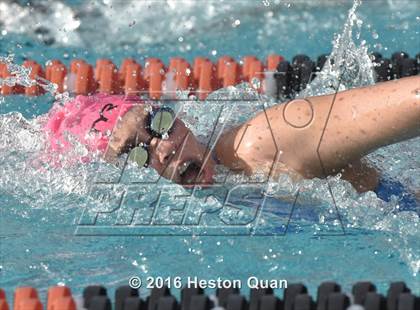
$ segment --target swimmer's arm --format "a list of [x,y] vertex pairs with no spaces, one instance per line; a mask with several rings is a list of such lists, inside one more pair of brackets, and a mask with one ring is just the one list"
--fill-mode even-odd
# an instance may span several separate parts
[[[417,94],[420,89],[420,76],[375,84],[377,85],[341,92],[336,95],[321,96],[308,98],[309,102],[301,101],[292,102],[288,105],[280,105],[272,107],[234,130],[225,134],[216,148],[217,155],[222,163],[228,166],[240,165],[245,171],[252,173],[274,160],[286,165],[287,167],[305,177],[322,177],[328,174],[338,173],[343,168],[367,154],[383,146],[418,136],[420,132],[420,102]],[[294,123],[300,126],[292,126]]]
[[[415,137],[420,134],[420,100],[417,94],[420,89],[420,76],[416,76],[377,84],[372,86],[346,91],[330,96],[313,98],[314,114],[314,121],[306,131],[298,132],[298,136],[305,141],[304,151],[316,155],[319,145],[319,154],[326,173],[336,173],[340,169],[381,147]],[[322,168],[319,164],[302,164],[307,165],[310,174],[322,175],[318,169]],[[293,143],[291,147],[297,147]],[[331,115],[327,117],[330,111]]]

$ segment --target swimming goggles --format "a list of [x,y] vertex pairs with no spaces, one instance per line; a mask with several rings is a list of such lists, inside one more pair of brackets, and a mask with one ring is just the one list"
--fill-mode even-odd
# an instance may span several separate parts
[[145,127],[151,136],[151,139],[146,143],[142,142],[132,149],[129,153],[129,160],[136,163],[140,167],[147,167],[149,163],[150,156],[149,151],[149,144],[153,137],[162,138],[168,135],[173,127],[175,120],[175,113],[171,108],[167,107],[160,107],[158,108],[153,108],[145,121],[147,125]]

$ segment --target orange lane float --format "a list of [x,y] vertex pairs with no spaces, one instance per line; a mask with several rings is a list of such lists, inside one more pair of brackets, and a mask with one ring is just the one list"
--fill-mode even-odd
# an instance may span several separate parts
[[[15,310],[43,310],[43,308],[42,303],[37,299],[33,298],[31,299],[27,299],[23,300],[16,304],[15,302]],[[17,309],[16,307],[17,304]]]
[[[66,300],[70,297],[71,299],[71,292],[69,288],[64,286],[57,286],[49,288],[47,298],[47,309],[45,310],[54,310],[63,309],[61,308],[57,308],[56,303],[60,303],[61,304],[66,303],[70,303]],[[62,301],[65,300],[67,301]]]
[[61,94],[64,90],[64,80],[67,74],[67,69],[65,65],[63,64],[58,60],[54,60],[46,64],[45,78],[51,82],[57,85],[57,91]]
[[144,78],[147,85],[148,94],[151,99],[160,99],[162,92],[162,83],[164,79],[165,71],[165,67],[163,63],[160,59],[156,58],[147,58],[145,64]]
[[[0,78],[4,79],[10,77],[11,75],[8,70],[7,67],[7,65],[3,63],[0,63]],[[3,95],[11,95],[13,92],[13,87],[4,84],[0,86],[0,94]]]
[[73,298],[71,297],[60,297],[62,298],[57,298],[52,305],[51,309],[47,309],[50,310],[76,310],[76,304]]
[[[219,88],[236,85],[244,81],[248,82],[253,78],[257,77],[262,79],[265,66],[254,56],[247,56],[240,62],[229,56],[223,56],[215,63],[204,57],[196,57],[191,65],[184,59],[180,57],[171,58],[167,67],[159,58],[147,58],[144,67],[131,58],[125,58],[119,68],[109,59],[98,59],[94,67],[82,59],[73,59],[68,68],[60,60],[52,60],[47,62],[44,73],[41,65],[31,60],[25,61],[23,65],[31,69],[30,78],[43,77],[56,84],[58,92],[68,91],[75,94],[87,95],[95,92],[113,94],[146,94],[153,99],[159,99],[165,92],[170,93],[179,90],[188,90],[196,94],[199,99],[204,100],[209,93]],[[1,95],[8,95],[20,93],[30,96],[40,95],[44,92],[38,85],[22,88],[3,85],[0,89]],[[269,70],[274,70],[276,65],[284,57],[276,55],[270,55],[267,60]],[[0,63],[0,78],[6,78],[10,76],[6,64]]]
[[119,71],[119,75],[120,85],[122,85],[121,91],[126,94],[135,94],[145,90],[145,82],[143,78],[142,66],[135,61],[133,58],[128,58],[123,61]]
[[9,310],[9,307],[6,300],[0,300],[0,310]]
[[15,290],[14,297],[14,310],[36,310],[41,309],[42,310],[42,306],[41,304],[41,308],[39,308],[39,300],[37,290],[31,287],[20,287]]
[[6,295],[4,291],[5,290],[0,289],[0,310],[9,310],[9,307],[6,299]]
[[207,60],[206,60],[201,63],[200,68],[200,74],[198,86],[197,91],[198,97],[201,101],[207,98],[208,94],[216,89],[217,82],[216,75],[216,67],[211,61]]
[[[76,310],[77,308],[70,289],[65,286],[55,286],[48,289],[46,308],[44,308],[38,296],[37,290],[31,287],[20,287],[16,289],[14,293],[13,310]],[[6,300],[6,297],[4,291],[0,289],[0,310],[11,310]]]

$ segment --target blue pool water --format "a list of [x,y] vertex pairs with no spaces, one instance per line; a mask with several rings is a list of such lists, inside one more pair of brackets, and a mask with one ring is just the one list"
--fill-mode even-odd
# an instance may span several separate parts
[[[219,277],[244,280],[252,275],[265,279],[283,279],[307,283],[313,294],[317,284],[325,280],[336,280],[348,290],[355,281],[369,279],[377,284],[383,293],[390,281],[405,280],[415,293],[420,294],[420,237],[419,204],[416,200],[407,211],[399,193],[385,201],[372,192],[357,194],[348,183],[333,177],[329,180],[336,204],[332,201],[326,180],[311,180],[295,183],[286,178],[272,184],[265,205],[264,220],[277,231],[277,236],[172,236],[117,235],[113,229],[101,236],[82,236],[79,224],[91,204],[91,189],[98,174],[95,165],[43,171],[31,166],[30,161],[44,145],[37,124],[53,103],[53,96],[47,95],[38,98],[6,97],[0,99],[0,172],[0,285],[10,293],[16,286],[29,285],[45,290],[52,285],[65,282],[78,295],[87,284],[100,283],[112,288],[126,284],[130,276],[196,276],[207,279]],[[147,1],[136,4],[107,0],[93,5],[83,1],[32,1],[32,5],[0,3],[0,56],[14,55],[14,61],[19,63],[27,57],[42,63],[55,57],[68,64],[71,59],[81,57],[92,63],[98,58],[107,57],[119,64],[124,57],[133,57],[142,63],[146,57],[159,57],[165,61],[176,55],[191,60],[196,56],[207,56],[214,60],[223,55],[231,55],[238,59],[250,53],[262,58],[273,52],[289,58],[302,52],[313,58],[332,51],[334,35],[342,33],[352,1],[343,1],[333,5],[331,1],[201,1],[193,2],[171,1]],[[418,4],[414,1],[377,1],[364,2],[357,10],[358,21],[354,27],[355,43],[389,57],[393,51],[403,50],[413,55],[419,52],[420,21]],[[367,159],[381,171],[384,178],[402,185],[406,194],[420,190],[420,139],[416,139],[378,150]],[[206,103],[196,105],[190,115],[206,115]],[[108,225],[115,214],[105,214],[98,218],[98,223]],[[199,203],[204,208],[220,203],[221,196],[215,193],[216,201]],[[172,192],[186,195],[181,187],[173,185]],[[171,197],[163,199],[165,203],[180,207]],[[294,209],[293,202],[298,188],[302,189]],[[157,192],[158,185],[147,188],[151,192]],[[112,174],[111,168],[106,168],[104,174]]]

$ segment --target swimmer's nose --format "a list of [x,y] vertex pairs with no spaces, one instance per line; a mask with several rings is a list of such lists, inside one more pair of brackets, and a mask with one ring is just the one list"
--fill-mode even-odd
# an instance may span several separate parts
[[166,140],[153,139],[150,144],[154,149],[155,147],[155,154],[161,164],[166,164],[172,157],[175,154],[176,150],[176,146],[173,142]]

